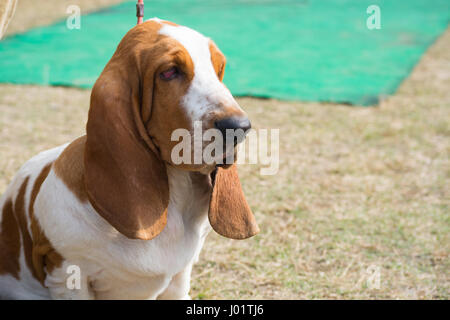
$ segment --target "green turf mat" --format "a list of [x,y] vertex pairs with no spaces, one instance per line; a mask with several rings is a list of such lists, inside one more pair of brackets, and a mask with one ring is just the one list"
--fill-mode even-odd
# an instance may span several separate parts
[[[145,0],[146,19],[155,16],[189,26],[214,39],[229,60],[224,81],[236,96],[246,95],[294,100],[343,102],[360,105],[376,104],[380,96],[392,94],[414,66],[427,48],[448,26],[450,0],[383,0],[259,0]],[[130,1],[101,11],[81,16],[81,30],[68,30],[65,20],[50,26],[36,28],[0,41],[0,82],[91,87],[123,36],[135,23],[135,1]],[[367,6],[377,4],[381,10],[381,30],[369,30],[366,25]]]

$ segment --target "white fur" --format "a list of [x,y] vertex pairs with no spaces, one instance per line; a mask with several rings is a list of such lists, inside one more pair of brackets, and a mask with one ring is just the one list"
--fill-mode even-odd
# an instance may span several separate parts
[[[48,298],[65,299],[155,299],[159,297],[167,299],[188,299],[191,265],[196,261],[210,227],[207,217],[210,193],[198,187],[192,180],[189,172],[167,167],[170,195],[167,225],[157,237],[149,241],[129,239],[122,235],[97,213],[89,203],[81,203],[57,176],[52,169],[43,184],[35,202],[35,215],[44,232],[55,248],[65,259],[63,265],[46,277],[46,289],[33,278],[25,263],[22,250],[20,262],[21,272],[19,281],[9,275],[0,275],[0,297],[23,299],[44,299]],[[32,188],[34,180],[46,164],[55,160],[66,146],[62,146],[42,153],[28,161],[19,171],[4,196],[2,203],[6,197],[10,196],[14,199],[24,178],[30,176],[27,192]],[[66,269],[71,265],[78,265],[81,270],[81,289],[69,290],[66,285],[66,281],[69,276]],[[26,198],[26,209],[29,201],[29,194]]]

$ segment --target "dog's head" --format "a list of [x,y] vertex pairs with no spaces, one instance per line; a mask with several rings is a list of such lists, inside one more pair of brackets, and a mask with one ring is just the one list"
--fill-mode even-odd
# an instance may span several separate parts
[[[222,82],[226,59],[214,43],[194,30],[157,19],[153,19],[135,27],[126,34],[92,90],[87,132],[85,159],[85,182],[90,201],[97,211],[114,227],[129,238],[150,239],[159,234],[166,224],[169,193],[166,165],[172,165],[184,169],[210,174],[213,187],[209,213],[209,218],[214,230],[227,237],[238,239],[250,237],[259,231],[242,192],[235,165],[231,163],[220,169],[215,161],[206,163],[202,156],[200,162],[174,163],[172,151],[179,141],[172,141],[172,135],[175,130],[183,129],[194,136],[194,125],[200,123],[202,130],[214,129],[223,133],[227,130],[244,132],[250,128],[250,121]],[[223,159],[231,149],[220,140],[220,146],[226,145],[214,154],[215,159]],[[191,141],[190,156],[194,159],[195,143],[194,137]],[[231,150],[243,139],[241,134],[233,140]],[[206,145],[202,138],[201,149]]]

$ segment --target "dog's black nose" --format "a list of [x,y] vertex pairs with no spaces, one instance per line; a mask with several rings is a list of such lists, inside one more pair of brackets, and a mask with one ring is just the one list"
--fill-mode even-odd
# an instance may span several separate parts
[[234,145],[236,145],[244,140],[247,131],[251,128],[251,124],[250,120],[246,117],[231,117],[227,118],[215,121],[215,127],[220,130],[224,138],[224,139],[229,135],[234,136]]
[[219,120],[215,122],[215,127],[220,130],[224,135],[227,129],[236,130],[241,129],[245,132],[251,128],[251,124],[248,118],[246,117],[229,117],[231,118],[227,118]]

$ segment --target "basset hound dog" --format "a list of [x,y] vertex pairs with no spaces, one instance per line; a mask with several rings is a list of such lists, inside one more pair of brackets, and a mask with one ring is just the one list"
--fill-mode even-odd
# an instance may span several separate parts
[[6,299],[189,299],[191,271],[211,227],[219,234],[232,239],[244,239],[255,235],[259,230],[242,190],[235,163],[220,165],[214,163],[174,164],[171,158],[171,150],[177,142],[171,140],[171,132],[181,127],[192,133],[194,121],[201,121],[203,128],[249,129],[250,122],[223,82],[225,58],[212,40],[189,28],[154,18],[131,29],[123,38],[92,89],[86,134],[70,143],[40,153],[25,163],[15,176],[0,200],[0,297]]

